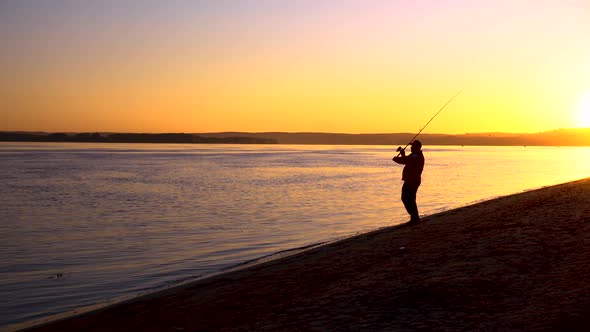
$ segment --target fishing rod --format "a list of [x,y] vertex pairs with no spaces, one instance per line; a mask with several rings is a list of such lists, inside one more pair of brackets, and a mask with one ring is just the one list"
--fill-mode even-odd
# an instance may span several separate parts
[[402,150],[399,146],[397,150],[398,154],[398,158],[401,154],[401,151],[406,149],[420,134],[440,112],[458,96],[463,90],[460,90],[442,106],[426,124],[408,143]]

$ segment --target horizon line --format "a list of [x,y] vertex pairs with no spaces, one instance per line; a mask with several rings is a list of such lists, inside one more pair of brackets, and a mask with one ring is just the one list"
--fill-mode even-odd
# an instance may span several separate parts
[[[99,131],[95,130],[91,131],[56,131],[34,130],[0,130],[0,133],[43,133],[50,134],[57,133],[72,134],[87,133],[112,134],[116,133],[139,134],[189,134],[196,135],[219,134],[231,133],[242,134],[322,134],[345,135],[380,135],[403,134],[414,134],[414,132],[376,132],[372,133],[366,132],[357,133],[343,132],[331,132],[309,131],[234,131],[230,130],[222,131],[197,132],[171,131],[144,132],[140,131]],[[513,132],[495,131],[475,132],[453,133],[443,133],[439,132],[435,133],[422,133],[422,135],[464,135],[487,134],[510,134],[517,135],[538,134],[566,130],[590,130],[590,127],[571,127],[567,128],[561,128],[532,132]]]

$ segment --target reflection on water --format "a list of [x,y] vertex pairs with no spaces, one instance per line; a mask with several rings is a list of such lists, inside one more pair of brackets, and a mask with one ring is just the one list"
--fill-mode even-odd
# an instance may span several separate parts
[[[391,162],[393,149],[380,146],[204,145],[1,143],[0,148],[0,235],[0,254],[3,258],[0,276],[0,326],[31,320],[120,296],[155,289],[274,252],[344,236],[406,221],[407,217],[400,200],[401,166]],[[432,147],[424,145],[426,165],[418,195],[419,212],[425,215],[497,196],[586,177],[590,174],[589,148],[487,147]]]

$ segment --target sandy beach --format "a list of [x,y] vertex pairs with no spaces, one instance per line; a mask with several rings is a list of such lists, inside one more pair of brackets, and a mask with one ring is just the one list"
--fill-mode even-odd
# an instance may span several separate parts
[[350,238],[241,270],[219,275],[89,313],[29,329],[29,331],[368,331],[551,330],[590,330],[590,179],[577,181],[504,197],[426,217],[420,224],[395,226]]

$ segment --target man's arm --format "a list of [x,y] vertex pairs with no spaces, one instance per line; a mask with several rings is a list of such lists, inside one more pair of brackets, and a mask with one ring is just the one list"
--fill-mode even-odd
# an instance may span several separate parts
[[399,164],[406,164],[407,162],[407,158],[405,154],[405,150],[402,148],[400,147],[396,150],[400,152],[400,156],[397,156],[392,159],[395,162]]

